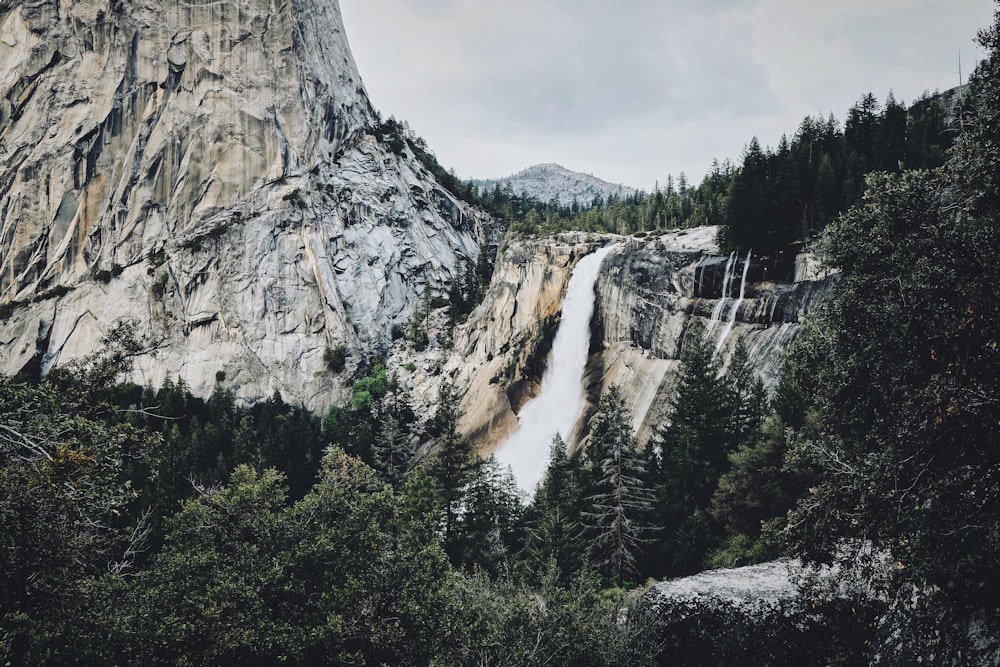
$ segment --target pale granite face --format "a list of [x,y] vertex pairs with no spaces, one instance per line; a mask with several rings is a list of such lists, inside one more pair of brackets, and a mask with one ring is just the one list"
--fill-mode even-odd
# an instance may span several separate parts
[[120,318],[138,319],[141,333],[155,352],[137,359],[137,380],[158,385],[166,376],[183,378],[197,395],[210,394],[220,370],[241,399],[252,401],[281,390],[286,399],[319,410],[336,400],[350,382],[327,371],[322,357],[327,346],[347,346],[349,371],[386,348],[392,323],[405,322],[427,283],[443,294],[458,254],[477,255],[487,220],[444,191],[407,149],[394,154],[371,133],[376,121],[345,39],[338,3],[327,0],[297,0],[276,4],[266,0],[193,4],[171,0],[136,3],[54,0],[48,3],[3,3],[0,10],[0,302],[15,305],[0,325],[0,370],[13,373],[37,356],[45,369],[95,350],[103,334]]

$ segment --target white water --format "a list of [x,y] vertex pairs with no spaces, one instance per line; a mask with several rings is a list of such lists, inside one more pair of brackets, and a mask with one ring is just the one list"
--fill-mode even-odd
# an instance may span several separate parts
[[749,251],[744,264],[740,288],[739,297],[733,306],[726,326],[721,333],[717,342],[715,349],[716,355],[720,351],[726,339],[731,332],[734,326],[737,313],[745,297],[745,292],[747,277],[752,251]]
[[725,303],[727,302],[732,280],[731,273],[735,269],[736,254],[734,250],[730,256],[725,267],[722,286],[721,297],[713,310],[706,335],[710,335],[714,329],[716,325],[721,319]]
[[585,406],[583,375],[590,345],[590,323],[594,307],[594,287],[602,261],[614,246],[601,249],[581,259],[572,273],[562,305],[562,316],[548,359],[539,394],[521,409],[518,430],[501,444],[496,453],[496,457],[501,466],[510,466],[521,490],[531,495],[543,476],[548,460],[548,453],[553,438],[558,432],[565,441],[570,435]]

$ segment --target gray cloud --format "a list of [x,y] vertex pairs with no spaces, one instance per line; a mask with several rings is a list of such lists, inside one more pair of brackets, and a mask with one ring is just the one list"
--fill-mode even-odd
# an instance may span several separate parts
[[925,88],[933,90],[956,78],[958,45],[970,46],[976,30],[989,24],[993,0],[847,0],[820,4],[798,0],[638,0],[614,3],[603,0],[513,0],[489,4],[478,0],[341,0],[356,61],[377,108],[410,121],[447,165],[454,165],[462,176],[497,175],[517,171],[533,161],[554,161],[613,180],[649,187],[653,181],[685,169],[697,179],[715,156],[736,158],[749,137],[757,133],[765,143],[775,143],[782,132],[793,133],[804,113],[843,113],[859,95],[870,90],[882,99],[891,87],[900,99],[911,99]]

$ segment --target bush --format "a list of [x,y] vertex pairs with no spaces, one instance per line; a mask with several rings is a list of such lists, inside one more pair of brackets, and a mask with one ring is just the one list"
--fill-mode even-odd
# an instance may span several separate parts
[[344,344],[340,344],[335,347],[327,347],[324,352],[324,361],[328,368],[335,373],[343,371],[346,365],[347,350]]

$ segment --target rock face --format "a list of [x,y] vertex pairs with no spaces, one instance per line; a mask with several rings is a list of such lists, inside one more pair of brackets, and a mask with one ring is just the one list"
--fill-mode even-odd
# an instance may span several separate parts
[[[773,258],[745,258],[720,256],[714,244],[714,228],[703,228],[632,242],[606,257],[597,286],[597,326],[604,350],[590,363],[595,395],[612,384],[621,384],[630,400],[635,429],[642,444],[665,417],[674,393],[683,338],[694,321],[701,321],[712,338],[722,343],[718,353],[727,365],[738,340],[746,344],[754,370],[770,391],[776,387],[787,349],[798,333],[801,320],[827,295],[833,277],[824,273],[812,255],[800,254],[781,271]],[[728,265],[729,281],[724,280]],[[742,286],[745,298],[739,299]]]
[[[675,390],[681,345],[686,333],[696,319],[711,327],[716,340],[729,328],[719,352],[727,363],[738,339],[746,343],[756,372],[770,390],[776,386],[787,349],[798,333],[801,320],[826,294],[833,278],[825,275],[812,254],[802,254],[788,261],[781,280],[775,280],[775,263],[769,258],[750,259],[743,301],[738,299],[744,262],[718,254],[714,228],[705,227],[643,239],[610,235],[565,234],[553,239],[513,240],[498,257],[496,273],[483,303],[455,333],[455,347],[444,364],[444,374],[465,394],[463,428],[487,452],[497,445],[516,427],[516,411],[537,393],[569,276],[579,258],[606,244],[617,245],[604,261],[595,290],[596,308],[587,381],[593,402],[612,384],[623,385],[640,443],[644,443],[665,417]],[[721,298],[727,265],[730,274],[728,297]],[[580,431],[569,441],[571,448],[579,445]]]
[[986,596],[977,602],[963,599],[958,608],[942,591],[892,583],[891,564],[865,555],[860,561],[849,558],[839,566],[806,567],[793,558],[733,569],[709,571],[653,585],[630,613],[638,614],[650,635],[647,641],[659,651],[655,664],[667,666],[818,665],[863,665],[900,667],[920,664],[988,667],[1000,664],[1000,645],[995,632],[1000,615],[995,596]]
[[705,572],[694,576],[655,584],[634,612],[644,614],[653,636],[652,641],[661,651],[656,665],[785,665],[868,664],[875,620],[884,608],[884,603],[856,582],[825,571],[818,572],[803,567],[797,560],[784,560],[736,569]]
[[137,359],[137,380],[157,385],[165,376],[180,376],[197,395],[210,393],[219,377],[250,402],[280,390],[286,399],[319,410],[337,398],[344,382],[325,367],[324,349],[345,345],[349,370],[387,348],[391,324],[405,322],[426,285],[443,291],[459,254],[477,254],[489,221],[442,189],[406,146],[394,152],[377,138],[375,118],[348,47],[337,0],[235,0],[231,2],[83,0],[0,1],[0,371],[11,374],[36,364],[44,371],[95,349],[103,333],[121,318],[136,319],[155,352]]

